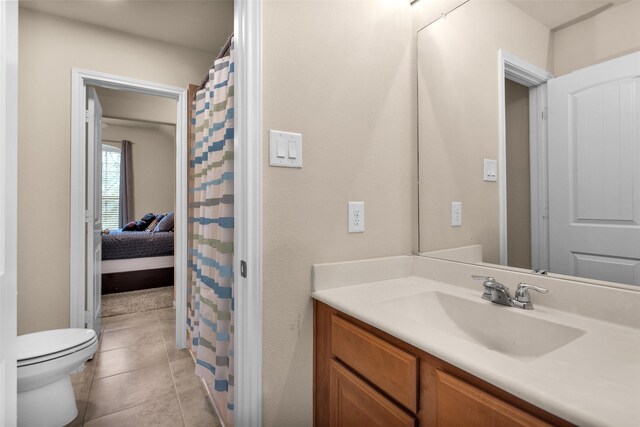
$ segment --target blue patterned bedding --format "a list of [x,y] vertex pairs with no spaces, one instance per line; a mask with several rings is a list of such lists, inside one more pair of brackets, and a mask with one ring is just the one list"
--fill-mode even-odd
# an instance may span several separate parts
[[174,254],[174,232],[155,232],[110,230],[110,234],[102,234],[102,260],[125,259],[146,257],[169,256]]

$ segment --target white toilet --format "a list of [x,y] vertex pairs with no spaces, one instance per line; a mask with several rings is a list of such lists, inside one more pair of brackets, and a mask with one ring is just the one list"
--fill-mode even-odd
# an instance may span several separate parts
[[17,398],[18,412],[18,426],[31,427],[60,427],[72,421],[78,414],[74,393],[69,375],[83,366],[84,362],[93,356],[98,346],[98,338],[93,330],[73,328],[39,332],[18,336],[17,375],[18,394]]

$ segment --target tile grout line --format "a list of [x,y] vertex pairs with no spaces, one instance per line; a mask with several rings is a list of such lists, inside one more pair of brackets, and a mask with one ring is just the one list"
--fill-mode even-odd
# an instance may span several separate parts
[[[98,347],[95,353],[94,352],[92,363],[95,363],[91,374],[91,378],[89,384],[89,389],[87,395],[87,399],[82,416],[82,426],[84,426],[86,419],[87,411],[89,404],[94,381],[95,373],[97,366],[97,360],[99,356],[99,352],[102,342],[104,335],[100,333],[100,338]],[[86,366],[86,361],[85,364]]]
[[[165,351],[165,355],[169,368],[173,385],[174,386],[174,390],[178,404],[182,420],[183,426],[186,426],[184,412],[180,398],[178,394],[175,378],[169,357],[167,347],[167,343],[165,338],[165,334],[161,326],[161,332],[163,340],[163,343]],[[156,313],[158,317],[158,321],[160,324],[162,319],[159,318],[159,312]],[[174,324],[176,321],[174,319]]]
[[[135,346],[136,345],[122,347],[101,351],[101,347],[104,336],[104,330],[100,338],[100,344],[94,356],[94,362],[96,364],[93,368],[89,389],[89,392],[87,396],[87,403],[83,417],[82,426],[84,426],[86,422],[91,421],[111,415],[131,409],[145,404],[149,402],[144,402],[130,407],[121,409],[89,420],[86,419],[87,415],[87,408],[89,404],[91,393],[93,389],[93,381],[94,383],[97,367],[97,360],[99,354],[111,351]],[[114,374],[99,378],[96,380],[101,380],[107,378],[111,378],[116,376],[133,372],[144,368],[145,367],[115,374]],[[159,340],[162,344],[165,350],[165,356],[168,360],[164,339],[164,335],[160,327],[161,336],[161,340]],[[130,326],[132,327],[118,329],[118,330],[135,328],[138,326]],[[160,321],[156,309],[156,320]],[[172,382],[173,380],[173,374],[172,376]]]

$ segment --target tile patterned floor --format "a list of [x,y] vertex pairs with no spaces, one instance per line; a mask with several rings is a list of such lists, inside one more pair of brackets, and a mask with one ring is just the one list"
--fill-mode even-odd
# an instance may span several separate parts
[[188,351],[176,349],[174,335],[175,309],[169,308],[125,315],[103,318],[103,334],[99,349],[92,361],[86,363],[84,371],[71,376],[79,412],[78,416],[69,426],[106,427],[110,426],[125,427],[131,426],[178,427],[219,427],[220,423],[209,402],[204,387],[194,372],[194,363]]

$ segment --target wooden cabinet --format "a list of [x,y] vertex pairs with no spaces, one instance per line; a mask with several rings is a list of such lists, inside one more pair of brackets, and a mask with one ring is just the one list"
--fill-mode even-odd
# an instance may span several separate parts
[[417,357],[398,348],[336,315],[332,315],[331,326],[331,349],[333,355],[406,408],[417,413]]
[[449,427],[458,426],[462,427],[483,426],[510,427],[547,426],[549,424],[486,392],[444,372],[438,370],[436,376],[436,409],[438,426]]
[[399,408],[384,396],[337,361],[331,359],[330,364],[330,425],[344,427],[378,426],[383,427],[412,427],[416,425],[416,418]]
[[346,315],[322,303],[314,301],[314,423],[315,427],[334,426],[439,426],[448,427],[564,426],[571,424],[398,339]]

